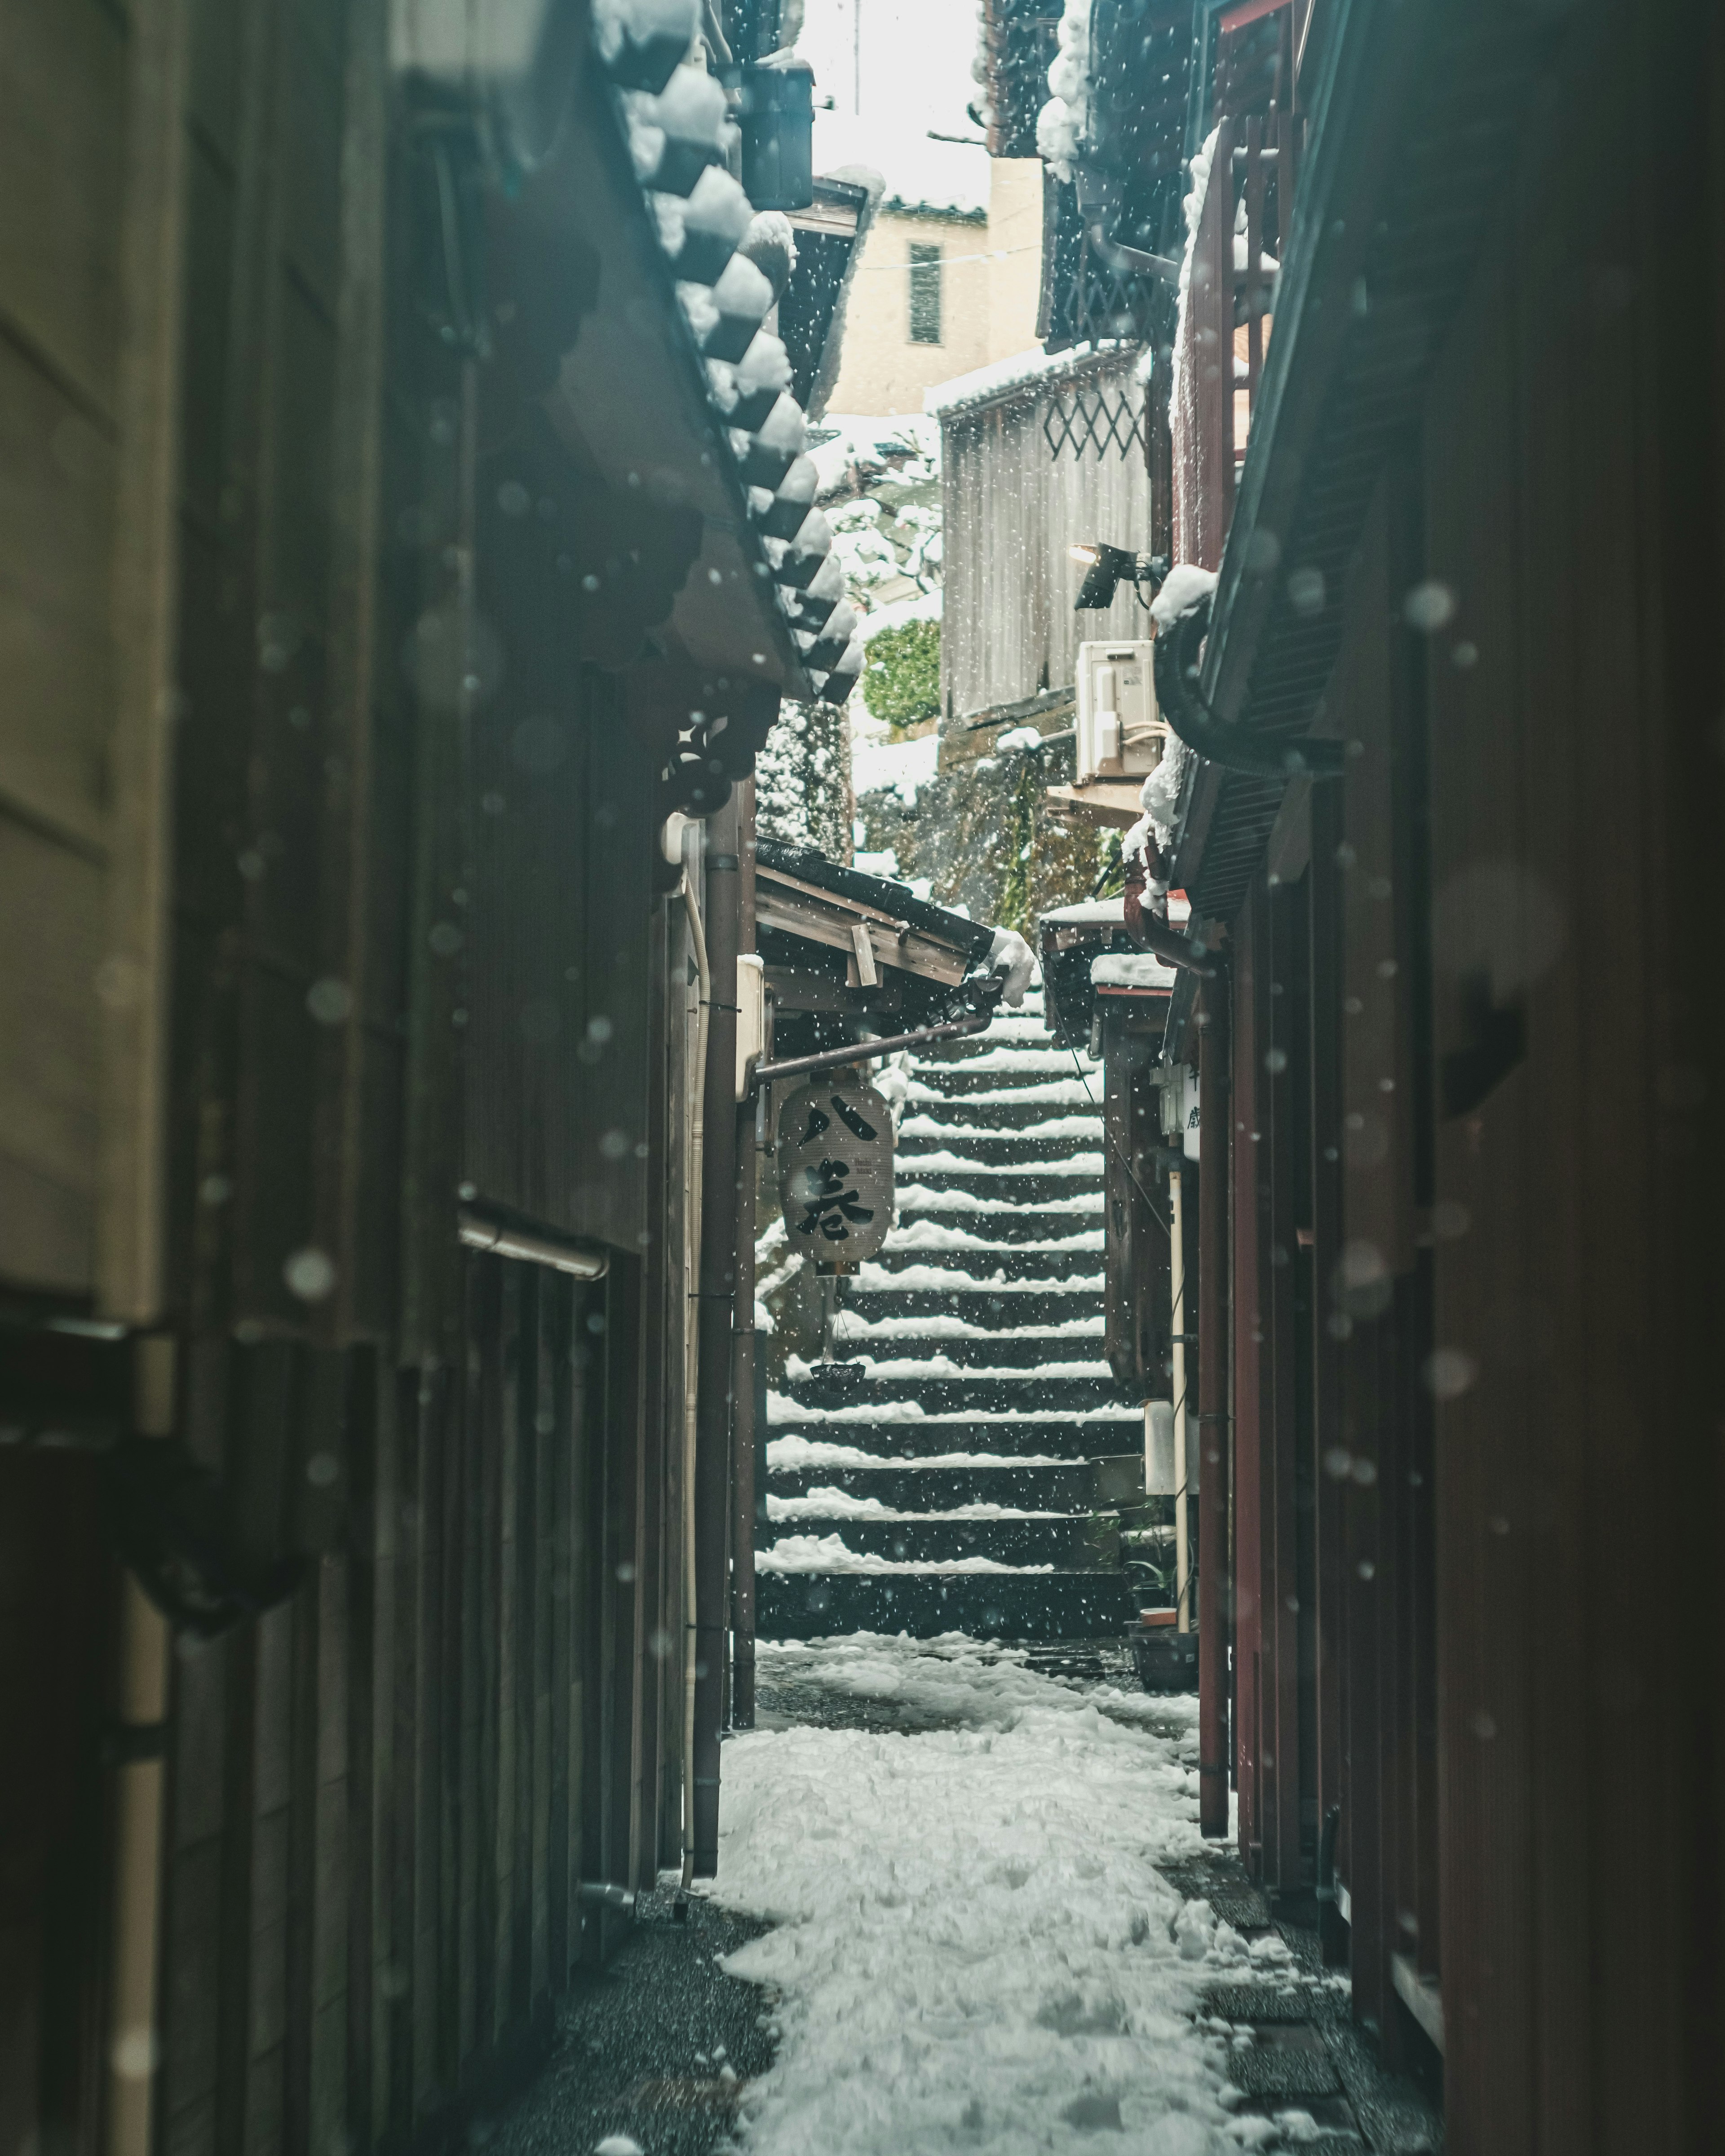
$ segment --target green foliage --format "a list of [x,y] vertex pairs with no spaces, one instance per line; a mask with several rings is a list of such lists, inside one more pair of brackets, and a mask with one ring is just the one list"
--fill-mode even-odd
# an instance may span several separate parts
[[868,643],[863,686],[869,714],[899,732],[938,714],[940,690],[940,624],[932,621],[913,621],[882,630]]

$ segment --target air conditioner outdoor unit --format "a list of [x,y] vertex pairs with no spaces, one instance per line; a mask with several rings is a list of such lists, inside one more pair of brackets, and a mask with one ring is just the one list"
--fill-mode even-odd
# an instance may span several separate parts
[[1148,639],[1086,642],[1079,646],[1076,685],[1076,783],[1081,786],[1095,779],[1142,778],[1153,769],[1160,759],[1166,728],[1158,715],[1153,682],[1153,642]]

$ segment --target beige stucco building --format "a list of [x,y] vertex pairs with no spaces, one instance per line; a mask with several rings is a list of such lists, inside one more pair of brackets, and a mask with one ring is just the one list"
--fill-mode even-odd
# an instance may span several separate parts
[[1039,159],[990,160],[987,208],[964,210],[915,203],[890,192],[875,215],[855,277],[846,317],[841,367],[828,405],[831,412],[877,416],[922,413],[924,390],[1034,346],[1040,273],[1043,167]]

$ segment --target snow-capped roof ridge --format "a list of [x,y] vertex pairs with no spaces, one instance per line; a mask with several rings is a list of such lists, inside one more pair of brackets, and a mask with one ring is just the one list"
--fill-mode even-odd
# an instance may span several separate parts
[[971,404],[980,404],[1045,386],[1083,372],[1110,357],[1136,354],[1137,344],[1104,340],[1097,344],[1084,343],[1051,355],[1038,346],[991,363],[924,392],[924,412],[944,418]]
[[853,614],[837,593],[812,588],[833,538],[825,518],[813,506],[814,467],[804,453],[807,415],[787,388],[791,375],[783,341],[762,326],[796,257],[792,228],[782,215],[759,216],[726,166],[737,135],[725,90],[691,50],[695,20],[693,0],[604,0],[593,12],[593,43],[611,82],[615,108],[690,336],[703,362],[703,386],[720,440],[729,446],[762,552],[762,568],[773,573],[810,690],[821,701],[843,704],[863,670],[863,650]]

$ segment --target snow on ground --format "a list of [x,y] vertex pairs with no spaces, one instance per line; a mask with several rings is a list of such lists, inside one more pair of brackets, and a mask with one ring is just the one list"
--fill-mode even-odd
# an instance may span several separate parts
[[1040,1675],[1022,1656],[953,1635],[922,1641],[863,1634],[831,1640],[758,1645],[762,1684],[793,1681],[860,1701],[899,1702],[946,1725],[916,1733],[798,1726],[729,1739],[716,1899],[771,1918],[776,1928],[724,1960],[728,1974],[776,1987],[783,2041],[774,2065],[744,2099],[750,2156],[930,2156],[971,2148],[1001,2156],[1095,2152],[1099,2127],[1118,2156],[1229,2156],[1268,2126],[1230,2117],[1224,2035],[1195,2023],[1204,1984],[1250,1977],[1256,1958],[1204,1902],[1186,1902],[1154,1869],[1158,1860],[1197,1856],[1195,1702],[1150,1699]]

